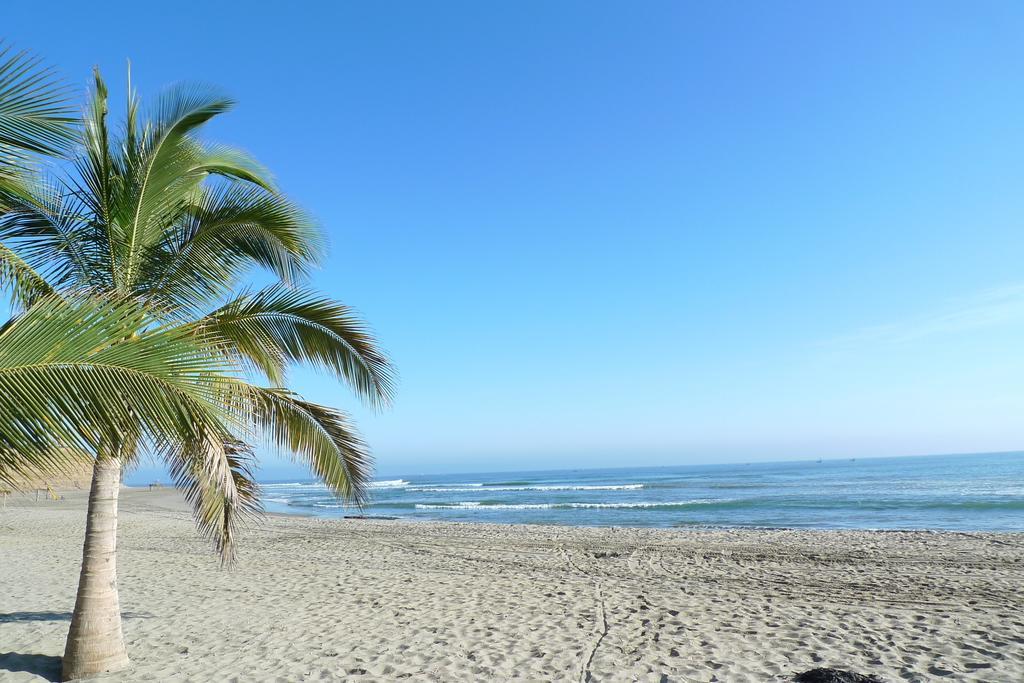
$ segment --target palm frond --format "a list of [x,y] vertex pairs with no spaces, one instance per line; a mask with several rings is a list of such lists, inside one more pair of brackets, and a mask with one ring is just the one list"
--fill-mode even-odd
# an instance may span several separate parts
[[51,69],[46,68],[39,59],[24,51],[16,51],[0,42],[0,174],[7,174],[26,162],[28,154],[54,155],[63,153],[73,137],[75,118],[68,102],[68,90]]
[[[74,181],[80,200],[86,203],[99,224],[109,227],[112,217],[112,207],[116,190],[118,165],[111,152],[110,135],[107,121],[108,111],[108,89],[97,67],[93,70],[94,81],[83,119],[82,140],[84,154],[73,160],[79,177]],[[104,244],[104,250],[110,258],[109,244]]]
[[[145,249],[153,245],[155,236],[172,221],[174,211],[197,187],[203,176],[187,172],[195,164],[194,145],[188,137],[188,133],[233,106],[231,101],[212,93],[178,88],[167,91],[158,102],[155,119],[140,131],[133,124],[126,137],[136,144],[123,146],[124,185],[117,215],[111,217],[118,230],[111,234],[112,249],[120,274],[122,290],[132,285],[139,260]],[[133,96],[129,92],[129,108]]]
[[0,427],[0,448],[8,465],[15,452],[25,467],[53,469],[75,464],[63,454],[96,453],[101,444],[147,441],[156,445],[197,441],[205,433],[222,433],[239,424],[230,397],[237,391],[216,351],[196,337],[178,329],[164,328],[147,331],[144,312],[134,303],[85,300],[72,303],[49,296],[0,328]]
[[209,435],[205,439],[168,450],[165,454],[172,477],[193,509],[193,516],[201,533],[212,540],[223,564],[230,565],[236,557],[236,536],[240,527],[248,520],[256,518],[262,510],[259,498],[260,490],[253,474],[254,463],[251,449],[241,441]]
[[10,291],[12,301],[17,307],[26,308],[39,298],[53,294],[53,290],[47,281],[14,252],[0,242],[0,290],[6,289]]
[[194,131],[219,113],[226,111],[232,106],[231,100],[199,89],[175,88],[161,98],[155,121],[140,132],[133,147],[125,147],[124,159],[126,166],[124,196],[116,222],[123,227],[115,243],[120,262],[123,266],[122,289],[134,289],[144,268],[143,259],[165,239],[167,230],[188,207],[203,181],[211,174],[248,182],[266,190],[272,187],[268,172],[247,154],[229,147],[203,145],[194,138]]
[[283,384],[285,363],[307,363],[330,372],[347,381],[361,398],[375,406],[386,406],[392,398],[393,369],[363,321],[346,306],[308,290],[274,285],[252,294],[244,294],[198,322],[198,329],[211,336],[239,360],[250,362],[276,384]]
[[23,177],[16,191],[6,192],[4,187],[0,187],[0,197],[6,204],[6,211],[0,213],[0,240],[13,252],[55,288],[63,290],[95,288],[104,289],[108,282],[104,277],[110,272],[103,264],[107,256],[103,241],[94,239],[96,230],[89,218],[88,207],[72,192],[43,176]]
[[234,108],[235,102],[212,86],[194,83],[178,83],[164,89],[157,99],[153,112],[151,142],[156,147],[163,141],[178,139],[196,130],[213,118]]
[[198,311],[209,308],[210,302],[221,300],[253,266],[264,267],[287,284],[293,284],[306,277],[308,270],[319,262],[324,242],[316,225],[304,211],[284,197],[247,183],[234,182],[201,191],[175,230],[167,232],[165,241],[157,250],[147,256],[147,275],[142,280],[149,283],[146,298],[164,307]]
[[343,412],[307,401],[290,391],[249,386],[251,418],[271,444],[305,464],[336,494],[361,506],[365,502],[373,466],[373,457]]
[[129,60],[127,67],[126,90],[126,106],[124,126],[123,145],[125,151],[137,148],[140,133],[138,119],[139,111],[141,102],[137,92],[132,86],[131,73],[131,64]]
[[215,176],[247,182],[269,193],[277,193],[269,170],[251,155],[243,150],[223,144],[202,144],[194,141],[195,146],[193,153],[195,161],[189,172]]

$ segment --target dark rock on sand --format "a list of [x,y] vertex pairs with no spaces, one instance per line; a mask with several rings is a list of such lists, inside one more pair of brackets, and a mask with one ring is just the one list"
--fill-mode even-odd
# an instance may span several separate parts
[[795,683],[885,683],[882,679],[872,675],[866,675],[830,668],[817,668],[796,675],[793,679]]

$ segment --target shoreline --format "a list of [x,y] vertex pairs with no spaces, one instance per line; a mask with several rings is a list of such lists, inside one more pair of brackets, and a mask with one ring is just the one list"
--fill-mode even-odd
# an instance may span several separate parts
[[[345,520],[272,513],[241,537],[239,566],[224,572],[206,541],[198,537],[183,503],[173,490],[126,489],[122,490],[118,566],[125,636],[134,669],[102,680],[123,681],[236,680],[497,680],[788,681],[796,673],[825,665],[879,676],[887,681],[1024,681],[1024,534],[1017,532],[702,529],[525,525],[415,520]],[[0,550],[12,590],[0,591],[0,680],[45,681],[59,663],[72,607],[84,524],[85,491],[76,491],[60,502],[35,503],[12,495],[0,519]]]
[[[522,532],[539,529],[554,530],[594,530],[645,531],[684,535],[690,532],[800,532],[830,534],[933,534],[981,538],[1007,536],[1024,538],[1024,529],[1010,530],[922,528],[877,528],[789,526],[687,525],[683,526],[559,524],[551,523],[509,523],[435,519],[380,515],[331,516],[300,512],[263,511],[262,518],[298,519],[340,523],[364,521],[417,525],[429,525],[479,527],[492,527],[496,529],[515,529]],[[188,514],[188,510],[178,490],[167,486],[151,492],[146,486],[121,485],[121,499],[127,493],[153,496],[152,502],[157,506]],[[53,501],[28,501],[25,494],[14,493],[9,498],[9,507],[31,508],[42,505],[60,505]],[[56,489],[58,494],[80,497],[83,505],[88,495],[88,489]],[[15,506],[13,502],[21,497],[23,502],[22,506]]]
[[[722,525],[718,526],[707,525],[665,526],[641,525],[594,525],[539,523],[511,523],[434,519],[378,515],[352,516],[337,516],[321,515],[299,512],[263,511],[262,516],[288,519],[295,518],[300,519],[342,522],[351,520],[380,521],[395,521],[400,523],[450,525],[456,526],[534,529],[538,528],[561,529],[597,529],[642,530],[685,533],[689,531],[788,531],[832,533],[927,533],[974,536],[1011,536],[1024,535],[1024,529],[1010,531],[979,529],[909,528],[863,528],[763,526],[759,527]],[[153,495],[152,502],[157,506],[180,512],[188,513],[188,509],[178,489],[167,486],[151,491],[145,486],[121,485],[122,501],[126,495]],[[58,494],[79,494],[84,504],[89,490],[84,489],[57,489]],[[13,501],[22,494],[14,493],[9,500]],[[27,501],[22,507],[32,507],[35,503]]]
[[326,516],[300,512],[264,511],[264,516],[335,521],[357,520],[372,521],[389,521],[414,524],[431,524],[477,526],[508,527],[528,529],[539,528],[576,529],[660,530],[665,532],[736,531],[764,532],[781,531],[801,531],[827,533],[855,532],[887,534],[907,534],[916,533],[976,536],[1003,535],[1011,536],[1024,535],[1024,530],[953,529],[937,528],[872,528],[850,527],[780,526],[703,525],[693,524],[666,526],[644,525],[584,524],[573,523],[559,524],[543,522],[533,523],[505,523],[482,521],[449,520],[379,515]]
[[711,531],[727,531],[732,530],[758,532],[785,531],[802,531],[828,533],[834,532],[895,533],[927,533],[975,536],[982,535],[1024,535],[1024,530],[957,529],[913,527],[898,528],[827,527],[805,526],[758,526],[682,524],[670,526],[598,524],[583,524],[573,523],[559,524],[546,522],[530,523],[451,520],[383,515],[351,515],[335,516],[301,512],[284,512],[276,510],[263,512],[263,516],[274,517],[342,521],[350,520],[387,521],[415,524],[433,524],[454,525],[534,528],[543,527],[577,529],[661,530],[666,532]]

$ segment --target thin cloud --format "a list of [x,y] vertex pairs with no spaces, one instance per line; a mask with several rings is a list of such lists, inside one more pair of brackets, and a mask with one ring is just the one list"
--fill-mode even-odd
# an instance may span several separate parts
[[831,340],[828,345],[842,345],[871,342],[875,343],[900,344],[931,337],[955,334],[1013,323],[1024,319],[1024,282],[981,291],[973,296],[953,300],[943,309],[930,314],[914,317],[904,321],[863,328],[851,334]]

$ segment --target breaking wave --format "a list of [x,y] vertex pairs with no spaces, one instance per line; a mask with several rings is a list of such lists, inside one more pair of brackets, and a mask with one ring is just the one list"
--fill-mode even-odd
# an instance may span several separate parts
[[405,487],[409,486],[410,482],[403,479],[395,479],[391,480],[384,480],[374,481],[370,483],[370,488],[392,488]]
[[716,504],[729,501],[713,499],[701,499],[688,501],[660,502],[596,503],[586,502],[505,504],[501,503],[486,503],[478,501],[466,501],[454,503],[419,503],[415,505],[415,509],[432,510],[457,509],[488,510],[519,510],[542,509],[620,509],[643,508],[675,508],[696,505]]
[[[610,485],[542,485],[520,486],[486,486],[484,490],[488,492],[499,491],[601,491],[624,490],[636,490],[644,488],[644,484],[636,483],[634,484]],[[453,487],[433,486],[424,485],[407,487],[407,491],[428,492],[475,492],[480,490],[481,484],[467,485],[476,488],[471,488],[460,486]]]

